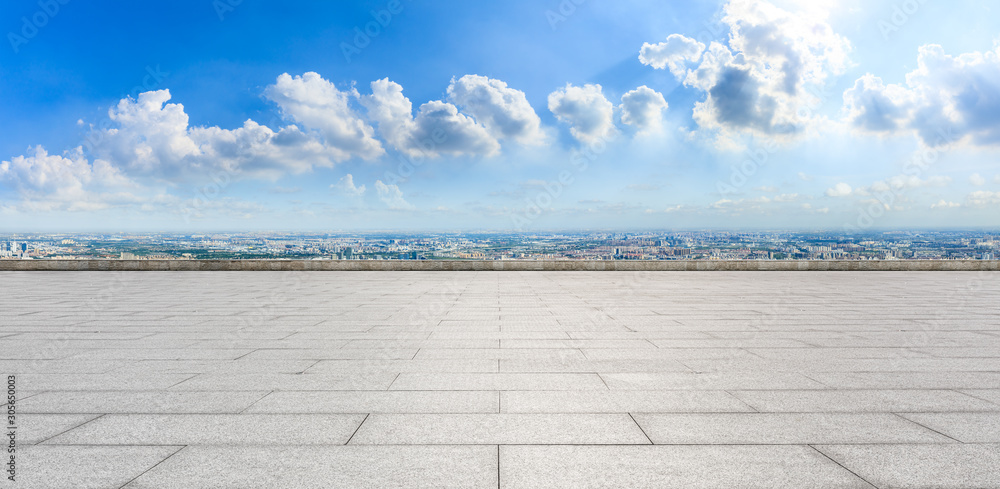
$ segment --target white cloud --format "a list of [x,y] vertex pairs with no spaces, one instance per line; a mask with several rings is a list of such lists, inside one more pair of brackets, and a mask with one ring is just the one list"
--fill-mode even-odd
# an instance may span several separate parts
[[359,197],[365,194],[366,189],[366,185],[355,186],[352,174],[347,174],[335,184],[330,185],[330,189],[335,189],[340,191],[344,194],[353,197]]
[[[807,92],[810,88],[821,87],[829,76],[843,73],[849,61],[850,42],[832,30],[831,26],[821,17],[791,13],[765,1],[745,0],[732,0],[724,6],[722,22],[731,29],[728,44],[712,42],[702,56],[700,64],[682,79],[685,85],[705,92],[705,100],[697,103],[693,112],[694,118],[700,127],[718,131],[722,134],[748,132],[763,135],[792,135],[802,132],[813,119],[812,112],[823,101]],[[672,71],[680,72],[680,65],[673,65]]]
[[253,177],[276,178],[288,172],[301,173],[316,167],[329,167],[349,156],[343,150],[329,146],[314,136],[304,133],[296,126],[290,125],[276,132],[251,120],[246,121],[242,127],[232,130],[215,127],[190,127],[183,105],[167,103],[171,97],[168,89],[141,93],[137,99],[125,98],[108,112],[116,127],[95,130],[89,135],[90,150],[97,158],[107,160],[130,175],[160,178],[176,181],[194,175],[203,178],[222,171],[229,177],[239,175]]
[[375,186],[379,199],[391,209],[414,209],[413,205],[404,200],[402,192],[397,185],[389,185],[385,184],[380,180],[376,180]]
[[965,139],[976,145],[1000,145],[1000,94],[996,82],[1000,77],[1000,44],[990,51],[965,53],[957,56],[948,55],[941,46],[932,44],[920,47],[918,51],[918,68],[906,75],[906,85],[884,84],[881,79],[870,74],[858,80],[853,88],[844,93],[845,110],[848,122],[858,129],[889,134],[905,131],[915,133],[927,146],[942,146]]
[[937,209],[941,208],[945,209],[950,208],[956,208],[961,207],[961,204],[947,201],[942,199],[937,202],[931,205],[931,209]]
[[845,183],[837,183],[834,187],[827,190],[825,195],[832,197],[842,197],[849,196],[853,191],[852,187]]
[[447,90],[450,100],[459,106],[467,113],[471,115],[496,139],[506,139],[529,145],[542,144],[546,138],[542,131],[540,118],[528,102],[524,92],[508,87],[505,82],[477,75],[465,75],[457,80],[453,79]]
[[616,131],[613,119],[613,104],[604,97],[601,85],[589,84],[579,87],[569,84],[551,93],[548,97],[548,108],[560,121],[569,124],[571,134],[577,139],[583,142],[591,142],[612,136]]
[[911,94],[898,85],[886,86],[881,79],[870,74],[867,74],[857,80],[852,88],[844,92],[844,109],[848,122],[858,128],[873,132],[891,132],[900,128],[907,116],[907,111],[901,106],[907,104]]
[[666,41],[655,44],[645,43],[641,46],[639,57],[640,62],[657,69],[667,68],[679,79],[683,78],[687,70],[687,64],[698,61],[705,49],[705,44],[679,34],[671,34]]
[[385,78],[371,83],[372,95],[361,96],[361,103],[368,109],[369,117],[377,122],[383,138],[400,151],[412,156],[435,157],[444,154],[489,156],[499,153],[500,146],[496,139],[488,133],[486,129],[472,118],[460,113],[455,105],[440,101],[431,101],[421,105],[415,118],[412,113],[412,102],[402,94],[402,86]]
[[29,149],[29,155],[15,157],[8,161],[0,162],[0,184],[16,191],[22,199],[21,208],[37,211],[67,210],[72,211],[92,211],[111,207],[128,206],[166,200],[166,196],[152,192],[129,179],[107,161],[98,159],[91,163],[83,156],[82,149],[78,148],[64,155],[50,155],[41,145]]
[[973,206],[980,207],[985,207],[989,206],[1000,205],[1000,192],[981,191],[977,191],[970,194],[967,198],[968,202]]
[[622,96],[621,113],[621,120],[623,124],[634,126],[641,133],[650,133],[659,129],[662,124],[662,114],[669,107],[663,95],[644,85],[626,93]]
[[982,186],[986,184],[986,179],[979,174],[974,172],[969,178],[969,182],[974,186]]
[[286,73],[278,76],[276,82],[265,89],[265,96],[278,105],[284,115],[307,128],[317,130],[323,137],[328,146],[341,152],[339,159],[344,160],[354,156],[370,160],[385,153],[380,142],[374,138],[374,129],[357,114],[350,106],[350,99],[359,97],[356,90],[340,91],[333,84],[314,72],[308,72],[300,76],[293,77]]
[[864,196],[878,195],[889,193],[899,193],[910,189],[940,187],[946,187],[950,185],[952,181],[951,177],[941,176],[932,176],[926,179],[922,179],[915,175],[898,174],[883,180],[878,181],[867,187],[861,187],[854,189],[853,193],[857,195]]
[[891,190],[900,190],[931,187],[947,187],[952,181],[951,177],[939,176],[933,176],[926,179],[922,179],[914,175],[896,175],[883,181],[877,182],[866,190],[870,192],[881,192]]

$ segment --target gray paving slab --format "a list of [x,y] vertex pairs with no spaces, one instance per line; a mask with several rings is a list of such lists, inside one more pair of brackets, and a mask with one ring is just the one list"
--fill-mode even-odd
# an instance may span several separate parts
[[678,444],[695,445],[718,444],[821,444],[908,443],[954,443],[954,440],[893,414],[885,413],[788,413],[664,414],[634,413],[634,419],[655,444]]
[[121,414],[134,413],[164,414],[173,413],[182,414],[239,413],[246,409],[266,395],[269,391],[242,391],[190,392],[158,390],[154,391],[48,391],[21,401],[18,406],[18,411],[22,413],[95,413],[100,414],[117,413]]
[[196,374],[203,373],[231,373],[235,374],[248,373],[300,373],[316,364],[317,360],[298,360],[290,359],[268,360],[257,360],[245,357],[235,360],[147,360],[131,361],[124,365],[115,369],[110,373],[119,374],[178,373]]
[[29,361],[21,360],[0,360],[0,372],[11,374],[26,374],[30,373],[53,374],[84,373],[105,373],[124,366],[130,363],[129,361],[89,360],[64,359],[57,360],[33,360]]
[[158,374],[138,375],[116,374],[76,374],[70,373],[48,374],[32,373],[17,376],[18,385],[35,390],[136,390],[165,389],[191,378],[192,374]]
[[11,483],[4,477],[5,487],[29,489],[108,489],[121,487],[180,450],[181,446],[137,446],[121,447],[99,446],[64,446],[37,445],[18,448],[16,481]]
[[16,417],[16,436],[17,442],[29,445],[34,445],[97,418],[98,414],[27,414],[22,411]]
[[763,389],[821,389],[827,386],[805,376],[787,372],[765,372],[707,373],[681,372],[640,373],[602,373],[601,377],[612,390],[688,390]]
[[996,389],[1000,388],[1000,371],[994,372],[960,371],[940,372],[852,372],[848,373],[830,372],[822,372],[810,373],[809,377],[828,386],[843,389],[962,389],[979,388]]
[[544,444],[609,445],[649,444],[649,440],[628,414],[492,414],[371,414],[349,443],[362,445],[481,444]]
[[967,389],[959,391],[974,397],[992,402],[1000,406],[1000,389]]
[[362,414],[244,414],[240,415],[218,414],[109,414],[48,440],[45,444],[64,445],[90,444],[95,445],[333,445],[344,445],[366,417]]
[[423,359],[395,360],[324,360],[316,362],[307,369],[307,373],[346,373],[379,371],[428,373],[429,372],[476,373],[498,373],[498,360],[486,358],[431,359]]
[[362,360],[413,359],[419,349],[363,349],[359,348],[345,349],[326,349],[310,348],[296,349],[292,348],[272,349],[258,349],[248,353],[243,358],[254,360],[267,359],[301,359],[318,361],[319,360]]
[[753,408],[736,397],[724,391],[703,391],[506,391],[500,393],[501,412],[522,413],[575,413],[678,412],[752,412]]
[[572,348],[558,349],[515,349],[505,348],[503,349],[420,349],[412,358],[421,360],[432,359],[454,359],[467,358],[512,360],[516,359],[535,360],[554,360],[558,361],[574,359],[584,360],[588,358],[581,350]]
[[359,446],[333,447],[213,447],[197,446],[187,448],[128,484],[124,489],[188,489],[194,480],[203,487],[262,489],[266,488],[287,489],[340,487],[349,488],[439,488],[444,487],[497,488],[498,451],[496,446]]
[[965,443],[1000,443],[1000,408],[997,412],[977,413],[900,413],[901,417],[908,419],[955,439]]
[[432,374],[403,372],[391,384],[390,390],[606,390],[609,389],[597,374],[589,373],[443,373]]
[[951,390],[839,390],[729,391],[760,412],[946,412],[950,411],[963,412],[989,412],[998,410],[996,404]]
[[76,479],[95,480],[98,487],[138,487],[852,487],[867,487],[857,474],[885,487],[1000,487],[993,478],[1000,406],[1000,273],[880,273],[408,272],[340,272],[322,273],[280,272],[32,273],[0,272],[6,295],[0,311],[0,373],[16,373],[24,472],[34,471],[29,454],[47,464],[35,487],[88,487]]
[[370,372],[348,373],[317,373],[313,374],[273,373],[264,372],[231,374],[227,373],[209,373],[193,376],[170,387],[171,390],[194,391],[288,390],[386,390],[397,376],[397,372],[375,371]]
[[151,347],[147,348],[125,349],[75,349],[73,355],[69,358],[83,360],[147,360],[156,359],[169,360],[192,359],[209,359],[232,360],[245,355],[253,351],[252,349],[210,349],[180,348],[162,348]]
[[500,488],[589,488],[612,487],[647,488],[680,487],[687,488],[719,488],[723,487],[804,489],[809,488],[872,488],[868,484],[810,447],[802,446],[626,446],[610,447],[588,446],[500,446]]
[[245,411],[249,413],[494,413],[499,412],[499,392],[489,391],[346,391],[339,392],[320,391],[276,391],[256,402]]
[[668,359],[639,362],[628,360],[583,360],[576,358],[568,358],[563,360],[551,359],[521,359],[499,360],[500,372],[535,372],[539,373],[552,372],[589,372],[593,373],[604,372],[641,372],[645,373],[654,372],[692,372],[687,363]]
[[928,487],[953,489],[986,488],[1000,487],[1000,444],[949,444],[945,445],[818,445],[816,448],[880,489],[898,489],[920,487]]

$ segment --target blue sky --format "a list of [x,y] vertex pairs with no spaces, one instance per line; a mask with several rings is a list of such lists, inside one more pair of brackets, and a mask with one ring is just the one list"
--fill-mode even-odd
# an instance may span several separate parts
[[996,227],[1000,218],[1000,17],[986,0],[862,2],[858,0],[654,1],[547,0],[492,2],[424,2],[417,0],[347,2],[173,1],[129,5],[71,0],[4,3],[0,8],[0,122],[0,231],[155,230],[492,230],[741,228],[846,230],[907,227]]

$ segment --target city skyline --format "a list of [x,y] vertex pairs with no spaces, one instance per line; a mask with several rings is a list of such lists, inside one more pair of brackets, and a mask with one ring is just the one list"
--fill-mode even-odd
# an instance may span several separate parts
[[81,260],[201,260],[205,259],[336,260],[681,260],[687,261],[731,260],[995,260],[1000,250],[1000,233],[967,231],[898,231],[872,232],[848,236],[840,233],[695,231],[691,232],[642,232],[487,233],[188,233],[0,234],[0,259]]
[[55,0],[0,6],[8,45],[0,49],[0,119],[8,122],[0,138],[0,232],[160,231],[488,231],[537,233],[549,230],[808,229],[855,233],[886,229],[996,229],[1000,222],[1000,90],[1000,20],[984,0],[950,2],[825,0],[659,2],[515,1],[496,6],[380,0],[341,5],[265,5],[227,0],[134,6],[124,9]]

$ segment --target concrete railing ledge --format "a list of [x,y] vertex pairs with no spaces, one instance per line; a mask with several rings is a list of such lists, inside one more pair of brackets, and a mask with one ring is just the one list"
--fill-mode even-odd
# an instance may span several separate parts
[[86,259],[82,260],[0,260],[0,271],[1000,271],[1000,260],[896,260],[874,261],[783,260],[779,261],[751,260],[728,261],[724,260],[688,261],[618,260],[614,261],[584,260],[324,260],[119,260]]

